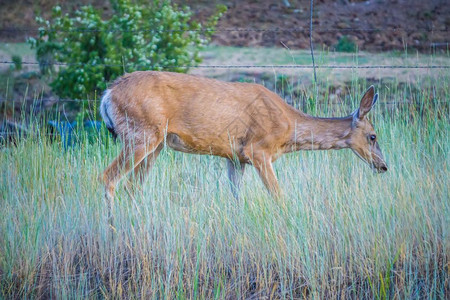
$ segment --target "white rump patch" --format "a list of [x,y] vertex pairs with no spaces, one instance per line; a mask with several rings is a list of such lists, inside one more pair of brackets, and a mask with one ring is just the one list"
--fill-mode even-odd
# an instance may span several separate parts
[[114,115],[111,110],[111,104],[112,106],[111,99],[111,90],[107,89],[104,93],[101,100],[100,111],[101,116],[105,123],[107,128],[111,128],[112,130],[114,127]]

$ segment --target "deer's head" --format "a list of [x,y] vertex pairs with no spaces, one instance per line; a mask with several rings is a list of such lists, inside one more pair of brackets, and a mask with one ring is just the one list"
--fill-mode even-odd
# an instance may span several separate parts
[[353,118],[350,142],[350,147],[356,155],[371,166],[370,167],[380,173],[386,172],[388,168],[379,146],[377,136],[373,126],[366,116],[375,104],[378,98],[378,94],[375,94],[373,85],[366,92],[362,98],[360,103],[360,107],[353,114]]

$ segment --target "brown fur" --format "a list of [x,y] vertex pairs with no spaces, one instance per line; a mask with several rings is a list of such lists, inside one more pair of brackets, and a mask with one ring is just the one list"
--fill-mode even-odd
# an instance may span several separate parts
[[[359,113],[342,118],[316,118],[299,111],[286,104],[279,96],[262,86],[256,84],[223,82],[211,79],[176,73],[147,71],[126,74],[115,82],[111,87],[111,108],[113,112],[114,130],[122,140],[124,148],[121,154],[104,172],[104,179],[107,190],[107,196],[112,200],[116,183],[125,174],[132,169],[137,173],[142,169],[146,172],[166,141],[167,145],[176,150],[189,153],[208,154],[224,157],[242,164],[251,164],[256,168],[268,190],[274,195],[279,195],[280,190],[271,164],[282,154],[298,150],[310,150],[351,148],[362,158],[378,170],[385,170],[386,166],[377,143],[368,140],[369,134],[374,134],[372,126],[365,116],[374,103],[374,90],[372,86],[362,98]],[[230,163],[231,175],[236,174],[235,164]],[[233,185],[238,186],[236,177],[229,177]],[[140,162],[151,153],[155,154],[144,163]]]

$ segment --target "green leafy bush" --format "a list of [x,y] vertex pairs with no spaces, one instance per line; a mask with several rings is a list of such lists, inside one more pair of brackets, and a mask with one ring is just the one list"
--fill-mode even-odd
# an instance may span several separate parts
[[22,57],[18,55],[14,55],[11,57],[13,64],[13,69],[17,71],[23,70],[22,69]]
[[[145,5],[129,0],[111,0],[113,12],[109,19],[102,19],[101,13],[91,6],[85,6],[72,15],[67,14],[63,15],[59,6],[54,7],[50,20],[36,19],[40,25],[38,38],[29,39],[29,43],[36,49],[37,58],[42,73],[48,75],[52,78],[51,86],[55,93],[62,97],[78,99],[90,97],[106,88],[106,84],[124,73],[139,70],[167,70],[185,73],[188,69],[180,66],[197,64],[200,60],[198,53],[200,48],[206,44],[213,33],[218,20],[227,8],[219,6],[216,12],[203,24],[192,19],[192,13],[188,7],[180,8],[169,1],[157,0]],[[54,62],[61,62],[66,65],[56,66]]]
[[338,41],[338,42],[335,46],[335,50],[338,52],[356,52],[357,48],[357,46],[355,42],[350,38],[347,36],[342,36]]

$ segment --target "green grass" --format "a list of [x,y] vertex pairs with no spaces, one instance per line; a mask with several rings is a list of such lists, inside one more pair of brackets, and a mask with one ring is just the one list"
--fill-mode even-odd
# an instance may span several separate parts
[[[235,64],[240,64],[283,65],[295,64],[304,65],[312,65],[310,50],[288,49],[277,47],[245,47],[225,46],[211,45],[205,48],[201,53],[206,63],[210,61],[214,64],[223,64],[232,60]],[[431,56],[426,54],[395,51],[390,51],[374,53],[361,51],[354,53],[346,53],[330,51],[325,49],[315,49],[316,64],[321,65],[334,64],[343,65],[353,65],[356,61],[361,65],[374,65],[387,64],[412,65],[429,63],[431,64],[448,63],[448,53],[437,53]]]
[[10,57],[14,55],[23,56],[34,56],[35,51],[31,49],[28,43],[0,43],[0,51],[3,55],[8,56]]
[[[450,206],[448,185],[449,139],[449,81],[442,80],[431,89],[418,85],[405,87],[391,86],[381,96],[380,102],[371,114],[390,170],[382,175],[373,174],[350,150],[294,153],[284,156],[275,163],[276,172],[284,192],[285,211],[269,196],[251,166],[244,177],[241,200],[234,200],[228,187],[224,160],[214,157],[189,155],[163,150],[142,191],[133,200],[122,188],[118,189],[114,210],[116,231],[113,235],[108,225],[102,185],[97,178],[118,152],[120,146],[103,134],[93,141],[82,140],[78,146],[64,150],[60,144],[39,135],[31,136],[0,151],[0,298],[210,298],[363,298],[445,298],[449,294]],[[351,98],[334,111],[348,111]],[[410,103],[391,106],[388,101],[405,101]],[[360,95],[361,87],[352,85],[351,90]]]
[[[317,80],[324,85],[324,81],[336,86],[345,85],[356,77],[362,79],[389,80],[393,83],[399,82],[414,83],[426,77],[438,78],[443,76],[448,76],[448,70],[444,69],[383,69],[328,69],[319,67],[325,65],[348,66],[372,66],[376,65],[411,66],[444,65],[449,65],[449,52],[430,55],[420,53],[402,52],[397,51],[374,53],[360,51],[356,53],[345,53],[322,50],[317,47],[315,51],[315,57]],[[300,68],[292,69],[281,69],[275,66],[280,65],[312,65],[310,50],[301,50],[270,47],[254,47],[248,48],[244,47],[216,46],[212,45],[205,48],[200,54],[204,59],[201,65],[273,65],[275,68],[254,68],[250,69],[244,68],[220,69],[192,68],[189,73],[231,81],[245,75],[250,79],[254,77],[270,77],[277,73],[282,73],[287,76],[297,78],[304,87],[312,84],[313,77],[312,69],[304,69]]]

